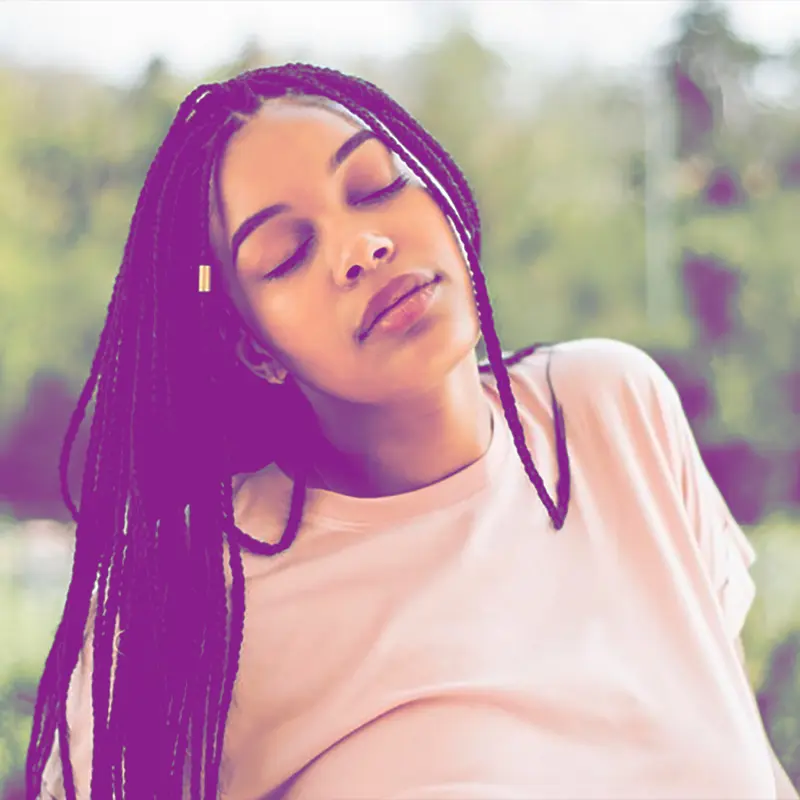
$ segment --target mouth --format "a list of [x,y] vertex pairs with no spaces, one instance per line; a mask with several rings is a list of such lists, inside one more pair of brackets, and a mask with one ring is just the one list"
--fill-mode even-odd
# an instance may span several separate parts
[[372,298],[364,315],[357,337],[359,342],[363,341],[380,321],[386,317],[391,311],[417,293],[426,288],[441,281],[441,276],[437,274],[431,280],[424,275],[417,273],[404,275],[392,280]]

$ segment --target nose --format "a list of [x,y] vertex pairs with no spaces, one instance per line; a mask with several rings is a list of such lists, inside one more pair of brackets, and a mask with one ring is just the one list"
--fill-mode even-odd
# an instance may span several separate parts
[[344,261],[345,269],[345,278],[348,283],[354,280],[363,272],[374,270],[380,264],[387,261],[391,261],[394,256],[395,248],[394,244],[389,237],[372,234],[364,234],[360,238],[353,253],[354,258]]

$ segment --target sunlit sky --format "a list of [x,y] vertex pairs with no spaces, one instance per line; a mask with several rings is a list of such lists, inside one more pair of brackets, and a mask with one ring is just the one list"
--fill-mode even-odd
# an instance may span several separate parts
[[[0,54],[28,64],[53,64],[91,72],[108,81],[127,83],[135,77],[153,54],[163,54],[179,73],[192,78],[236,54],[247,37],[254,36],[266,45],[299,59],[297,53],[335,68],[346,65],[351,55],[396,56],[437,37],[441,16],[461,6],[471,18],[476,34],[486,44],[512,54],[525,54],[546,69],[558,69],[577,62],[596,67],[623,68],[639,64],[670,36],[676,16],[685,5],[681,0],[211,0],[0,0]],[[729,0],[728,5],[735,31],[744,37],[775,49],[800,39],[800,0]]]

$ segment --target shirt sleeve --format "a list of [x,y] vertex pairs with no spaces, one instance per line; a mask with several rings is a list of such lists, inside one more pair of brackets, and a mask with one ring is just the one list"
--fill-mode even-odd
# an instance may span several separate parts
[[734,639],[740,635],[747,615],[755,598],[756,587],[749,570],[756,559],[756,552],[734,517],[706,467],[675,387],[660,367],[653,359],[655,384],[666,419],[673,452],[676,456],[680,474],[680,487],[691,527],[699,547],[703,563],[714,588],[729,636]]

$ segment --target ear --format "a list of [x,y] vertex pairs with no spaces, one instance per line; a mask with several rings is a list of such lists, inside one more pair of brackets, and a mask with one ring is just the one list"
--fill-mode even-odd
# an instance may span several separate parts
[[256,376],[273,384],[283,384],[286,379],[288,372],[267,350],[249,335],[242,332],[236,347],[237,355],[242,363]]

